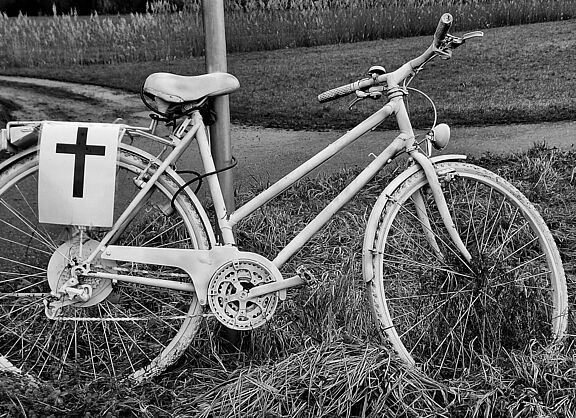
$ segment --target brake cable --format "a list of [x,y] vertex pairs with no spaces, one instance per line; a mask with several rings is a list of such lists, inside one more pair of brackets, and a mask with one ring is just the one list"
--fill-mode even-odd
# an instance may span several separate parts
[[178,195],[187,187],[195,182],[198,182],[194,194],[198,192],[202,184],[202,180],[208,176],[215,175],[233,168],[237,165],[237,161],[235,157],[232,156],[232,163],[228,166],[207,173],[201,174],[195,171],[191,170],[187,170],[177,171],[177,173],[181,173],[194,174],[196,177],[186,182],[181,186],[178,189],[173,196],[170,203],[173,210],[175,210],[175,201]]

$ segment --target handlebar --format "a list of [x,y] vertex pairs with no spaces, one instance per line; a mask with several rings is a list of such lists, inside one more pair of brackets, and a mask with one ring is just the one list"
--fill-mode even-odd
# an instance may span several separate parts
[[[455,48],[463,43],[467,37],[457,38],[447,34],[452,24],[453,19],[451,14],[446,13],[441,16],[434,34],[433,42],[423,54],[405,64],[393,72],[379,75],[374,74],[370,77],[323,92],[318,97],[319,102],[323,103],[337,99],[353,93],[359,90],[364,90],[376,85],[387,83],[388,89],[399,86],[407,77],[413,74],[414,70],[420,67],[428,61],[438,55],[450,57],[451,49]],[[480,32],[473,32],[471,37],[484,35]]]
[[453,19],[452,15],[448,13],[444,13],[441,17],[437,26],[434,36],[433,46],[438,49],[445,38],[448,33],[448,31],[452,25]]
[[355,92],[355,91],[367,88],[375,84],[373,78],[368,78],[335,88],[322,93],[318,96],[318,100],[322,103],[334,100],[347,95]]

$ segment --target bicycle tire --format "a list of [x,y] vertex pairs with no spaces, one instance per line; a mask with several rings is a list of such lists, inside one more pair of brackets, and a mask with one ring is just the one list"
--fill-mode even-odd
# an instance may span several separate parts
[[[420,170],[410,175],[394,190],[385,190],[376,203],[369,219],[364,244],[364,271],[370,303],[375,320],[391,347],[403,361],[410,365],[417,365],[434,377],[457,378],[489,364],[495,365],[506,358],[505,352],[524,348],[535,341],[546,346],[560,340],[567,330],[568,308],[566,281],[559,253],[551,234],[537,210],[514,186],[490,171],[463,162],[444,162],[436,165],[450,212],[457,229],[472,257],[470,262],[465,262],[450,239],[438,212],[424,173]],[[414,201],[423,202],[427,216],[419,218]]]
[[[66,378],[81,382],[101,378],[140,381],[156,375],[174,362],[188,346],[201,325],[202,309],[195,294],[102,279],[82,279],[93,286],[96,297],[105,299],[91,306],[71,305],[63,307],[55,319],[47,318],[44,302],[50,291],[47,275],[47,265],[64,247],[67,258],[76,253],[79,241],[77,229],[60,225],[40,224],[37,215],[37,184],[38,162],[37,153],[33,153],[8,167],[0,173],[0,240],[2,247],[0,258],[0,368],[9,369],[43,379]],[[113,243],[128,245],[208,249],[210,244],[208,231],[193,200],[185,193],[179,193],[175,200],[175,211],[170,215],[170,202],[180,183],[168,173],[163,173],[146,201]],[[118,152],[115,204],[115,218],[139,190],[133,179],[150,163],[139,151],[122,147]],[[132,275],[170,275],[172,280],[190,281],[189,277],[172,269],[156,266],[114,263],[97,258],[92,265],[93,269]],[[106,231],[101,228],[88,230],[83,246],[93,248]]]

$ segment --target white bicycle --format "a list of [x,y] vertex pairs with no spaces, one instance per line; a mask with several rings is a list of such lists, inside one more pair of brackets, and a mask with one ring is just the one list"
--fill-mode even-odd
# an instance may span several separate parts
[[[224,73],[187,77],[164,73],[151,74],[143,85],[142,99],[155,113],[149,128],[120,125],[100,126],[46,122],[11,122],[3,133],[3,150],[12,156],[0,165],[0,369],[51,378],[65,373],[79,380],[105,376],[139,381],[158,374],[177,359],[193,340],[207,311],[225,326],[239,330],[254,329],[269,321],[289,288],[316,281],[305,266],[287,275],[279,270],[329,219],[382,169],[399,155],[409,155],[407,168],[385,187],[373,208],[364,235],[363,272],[374,317],[392,349],[409,365],[417,364],[433,375],[455,375],[471,369],[535,340],[547,345],[564,337],[568,319],[567,287],[561,260],[553,238],[538,212],[516,188],[492,172],[464,162],[464,155],[431,156],[431,150],[448,144],[449,127],[436,124],[421,141],[416,140],[405,104],[408,85],[428,61],[438,56],[449,58],[454,48],[483,33],[475,32],[459,37],[447,34],[453,17],[443,15],[431,46],[421,55],[388,74],[382,67],[372,67],[368,78],[323,93],[318,99],[326,101],[354,93],[357,99],[387,98],[383,107],[318,154],[235,211],[227,210],[212,158],[205,124],[207,97],[231,93],[240,86],[235,77]],[[322,211],[289,244],[269,257],[237,249],[233,227],[329,158],[393,114],[401,133]],[[207,214],[191,187],[172,167],[194,139],[198,145],[220,235],[217,239]],[[90,195],[87,191],[92,181],[113,179],[111,186],[97,189],[107,200],[112,195],[109,226],[97,226],[94,220],[105,199],[83,209],[68,210]],[[165,153],[155,157],[133,145],[141,136],[165,145]],[[164,121],[174,129],[168,138],[156,136],[155,129]],[[116,131],[111,143],[100,142],[99,129]],[[109,172],[94,170],[94,163],[111,160]],[[62,140],[66,128],[74,131],[71,140]],[[44,199],[55,206],[43,215]],[[71,196],[55,197],[66,186]],[[47,161],[57,161],[50,169],[41,169]],[[53,215],[78,221],[53,221]]]

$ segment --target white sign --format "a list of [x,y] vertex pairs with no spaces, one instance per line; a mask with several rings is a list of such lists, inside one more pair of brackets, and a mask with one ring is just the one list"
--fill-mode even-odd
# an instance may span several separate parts
[[38,193],[39,221],[45,223],[108,227],[112,226],[113,218],[117,151],[121,126],[113,124],[73,123],[68,122],[44,122],[41,129],[39,159],[39,178]]

